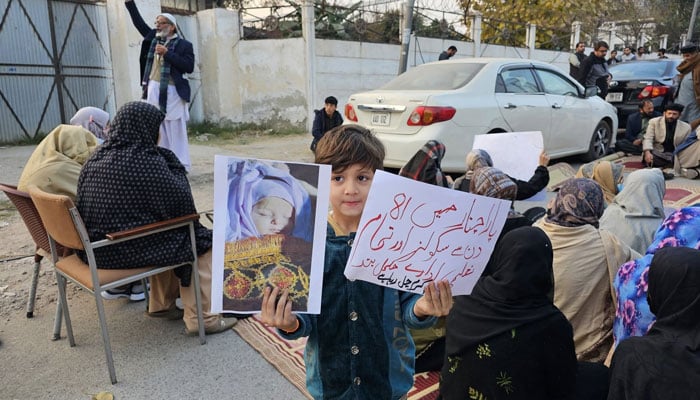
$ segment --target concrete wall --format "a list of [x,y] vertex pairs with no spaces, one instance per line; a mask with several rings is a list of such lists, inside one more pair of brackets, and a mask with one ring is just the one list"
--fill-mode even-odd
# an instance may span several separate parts
[[[338,98],[341,113],[350,94],[377,88],[397,75],[399,66],[400,46],[395,45],[316,39],[314,43],[315,62],[313,66],[306,66],[305,55],[307,50],[304,38],[255,40],[241,41],[239,17],[235,11],[217,8],[201,11],[193,16],[177,16],[178,24],[185,37],[193,43],[196,57],[196,68],[190,79],[193,95],[191,107],[191,120],[195,122],[206,120],[217,123],[263,123],[278,127],[290,126],[310,129],[311,122],[308,118],[307,100],[316,108],[322,108],[324,97],[332,95]],[[123,2],[108,2],[111,47],[114,64],[117,105],[139,98],[138,65],[141,37],[132,25]],[[478,49],[473,43],[412,37],[409,49],[408,68],[437,60],[439,53],[453,44],[459,49],[454,58],[479,56],[496,57],[533,58],[554,64],[568,72],[568,53],[481,44]],[[159,0],[135,0],[145,20],[153,22],[160,9]],[[307,85],[307,79],[315,79],[315,85]],[[315,71],[314,77],[307,77],[308,70]]]

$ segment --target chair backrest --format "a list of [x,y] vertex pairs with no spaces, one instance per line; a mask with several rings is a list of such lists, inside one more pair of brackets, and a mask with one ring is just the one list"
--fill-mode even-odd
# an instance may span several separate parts
[[19,190],[14,185],[0,184],[0,188],[7,196],[17,209],[24,223],[31,235],[37,247],[50,254],[50,247],[48,237],[40,216],[29,194]]
[[[72,212],[77,213],[74,203],[69,197],[62,195],[51,194],[44,191],[35,186],[31,186],[27,189],[39,213],[44,224],[45,229],[55,242],[72,249],[83,250],[83,243],[80,235],[76,227],[76,222],[72,216]],[[78,217],[78,222],[83,223],[81,222]]]

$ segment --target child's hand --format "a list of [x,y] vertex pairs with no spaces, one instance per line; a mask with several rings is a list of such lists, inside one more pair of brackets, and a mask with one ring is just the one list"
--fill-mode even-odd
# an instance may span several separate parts
[[425,288],[424,294],[416,303],[414,307],[414,312],[417,317],[421,319],[430,316],[446,316],[449,312],[452,306],[453,302],[451,291],[451,286],[447,279],[436,283],[434,282],[429,283]]
[[268,286],[264,290],[261,308],[261,320],[265,325],[278,328],[282,330],[290,333],[298,329],[298,321],[296,315],[292,314],[292,301],[288,299],[288,291],[284,290],[278,300],[278,296],[280,291],[278,287],[272,289]]

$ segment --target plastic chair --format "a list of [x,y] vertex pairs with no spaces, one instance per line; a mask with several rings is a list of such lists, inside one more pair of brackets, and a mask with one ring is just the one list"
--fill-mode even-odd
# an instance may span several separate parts
[[[0,188],[15,206],[19,213],[35,244],[34,267],[32,277],[30,292],[28,298],[27,305],[26,318],[32,318],[33,316],[37,285],[41,262],[44,257],[50,257],[51,251],[47,234],[38,212],[31,199],[28,193],[18,190],[15,185],[4,184],[0,183]],[[68,251],[59,245],[57,249],[59,255],[63,255]],[[54,340],[59,339],[54,334]]]
[[[104,345],[109,373],[112,384],[117,382],[101,292],[146,278],[188,264],[192,264],[193,277],[199,330],[200,344],[206,344],[202,311],[199,275],[197,271],[197,255],[193,221],[200,219],[198,214],[188,215],[139,227],[125,231],[107,234],[105,239],[91,242],[79,212],[69,197],[47,193],[32,185],[29,193],[40,215],[48,234],[53,264],[55,268],[62,310],[65,321],[67,334],[71,348],[75,346],[65,288],[66,281],[70,281],[91,293],[95,299]],[[116,244],[169,230],[180,228],[188,225],[193,259],[194,260],[170,266],[129,269],[99,269],[94,257],[94,249]],[[56,248],[57,243],[71,249],[85,251],[88,261],[87,265],[75,254],[59,259]]]

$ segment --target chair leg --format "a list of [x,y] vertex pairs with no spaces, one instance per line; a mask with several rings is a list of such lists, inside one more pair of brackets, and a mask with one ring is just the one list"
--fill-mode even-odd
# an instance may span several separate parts
[[[66,279],[61,274],[56,271],[56,275],[59,293],[59,303],[61,307],[62,313],[65,320],[67,334],[69,341],[70,346],[73,347],[75,346],[75,342],[73,334],[66,294]],[[60,322],[55,323],[55,328],[58,324],[60,334]],[[59,314],[57,311],[57,316],[61,316]],[[54,331],[54,336],[56,333]]]
[[63,314],[62,313],[62,303],[59,296],[57,303],[57,304],[54,323],[54,330],[52,340],[55,341],[60,340],[60,334],[62,323]]
[[109,335],[106,322],[104,307],[100,291],[96,289],[95,294],[96,303],[98,314],[99,321],[102,334],[107,363],[110,379],[112,384],[116,384],[117,382],[116,374],[114,364]]
[[33,318],[33,314],[35,303],[36,291],[38,282],[38,278],[41,264],[42,256],[35,254],[34,260],[35,260],[30,291],[28,300],[27,305],[26,318]]
[[194,279],[196,307],[197,311],[198,329],[200,344],[203,345],[206,343],[205,331],[203,317],[201,298],[201,293],[197,259],[195,258],[194,262],[192,265],[192,274]]

